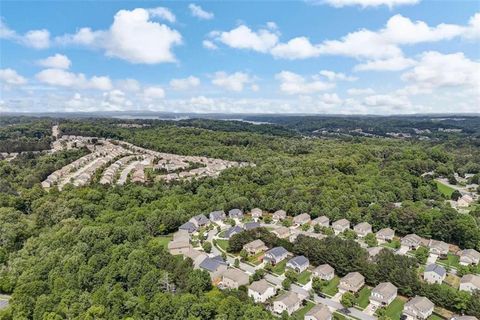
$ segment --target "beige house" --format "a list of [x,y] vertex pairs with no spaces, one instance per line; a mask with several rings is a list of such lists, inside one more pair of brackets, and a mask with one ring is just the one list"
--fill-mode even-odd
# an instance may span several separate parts
[[265,303],[269,298],[273,297],[276,293],[276,288],[265,280],[261,278],[261,280],[253,282],[249,287],[248,290],[248,296],[252,298],[257,303]]
[[191,246],[188,238],[186,239],[175,240],[168,243],[168,249],[170,253],[170,254],[175,255],[184,254],[192,249],[192,246]]
[[388,282],[384,282],[377,285],[371,292],[370,299],[370,303],[378,307],[387,306],[397,297],[397,287],[392,284],[393,283]]
[[194,249],[191,249],[191,250],[185,253],[184,254],[184,258],[188,258],[192,259],[194,268],[197,269],[199,268],[200,264],[204,259],[208,257],[208,256],[205,252]]
[[358,272],[350,272],[345,276],[341,279],[338,287],[340,292],[344,293],[348,291],[354,293],[358,292],[364,285],[365,284],[365,280],[363,275],[362,275]]
[[477,251],[473,249],[467,249],[463,250],[458,253],[460,257],[459,262],[460,264],[465,266],[470,265],[475,265],[479,264],[480,258],[480,253]]
[[389,228],[384,228],[380,230],[376,233],[377,242],[382,243],[388,242],[393,240],[395,233],[393,229]]
[[330,311],[328,307],[322,304],[317,304],[305,314],[304,320],[332,320],[333,316],[331,311]]
[[317,267],[313,270],[312,275],[315,277],[317,277],[323,280],[329,281],[333,279],[335,275],[334,272],[334,268],[327,264],[324,264]]
[[251,210],[251,215],[254,220],[254,221],[258,221],[262,216],[263,214],[262,210],[258,208],[255,208]]
[[264,251],[268,249],[262,240],[258,239],[244,245],[243,248],[245,251],[252,255],[254,255]]
[[310,215],[306,213],[301,213],[303,214],[298,215],[293,218],[293,224],[296,226],[300,226],[304,224],[308,223],[312,220],[311,219]]
[[290,315],[294,312],[301,308],[302,304],[302,300],[297,293],[290,291],[283,294],[276,299],[273,303],[273,311],[278,314],[282,314],[285,311]]
[[284,220],[286,217],[286,212],[283,210],[279,210],[275,212],[274,212],[272,216],[272,220],[275,222],[278,222]]
[[329,227],[329,223],[330,221],[328,217],[326,216],[321,216],[312,220],[312,225],[320,225],[322,227]]
[[334,222],[333,221],[332,227],[334,231],[335,234],[337,235],[341,233],[350,228],[350,224],[349,220],[345,219],[341,219]]
[[358,236],[358,237],[362,238],[366,236],[367,234],[372,233],[372,229],[371,225],[367,222],[363,222],[354,226],[354,230]]
[[222,283],[224,287],[232,289],[238,289],[240,286],[249,284],[249,276],[244,272],[238,269],[232,268],[228,268],[223,274],[222,279]]
[[474,202],[474,200],[471,195],[467,194],[466,194],[461,197],[461,198],[457,200],[457,206],[460,207],[467,207]]
[[413,320],[420,319],[424,320],[428,318],[433,312],[434,308],[434,304],[428,299],[424,297],[420,296],[416,296],[407,302],[404,306],[403,315],[409,320]]
[[271,231],[279,238],[284,239],[285,239],[289,237],[290,235],[290,229],[282,226],[282,227],[277,228]]
[[422,238],[415,234],[409,234],[407,235],[401,239],[401,247],[405,248],[405,250],[415,250],[420,246],[422,242]]
[[432,239],[429,241],[428,247],[430,248],[430,253],[439,256],[445,256],[448,254],[449,250],[449,245],[446,243],[445,242]]
[[459,290],[464,291],[466,291],[472,293],[476,290],[480,290],[480,276],[471,274],[467,274],[462,277],[460,283]]

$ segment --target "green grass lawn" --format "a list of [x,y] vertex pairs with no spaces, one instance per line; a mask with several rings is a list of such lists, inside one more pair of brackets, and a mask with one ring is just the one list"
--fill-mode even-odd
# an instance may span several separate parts
[[445,196],[449,199],[450,199],[452,194],[454,191],[454,189],[438,181],[436,181],[437,187],[438,190]]
[[397,297],[386,309],[386,316],[387,316],[393,320],[399,320],[402,314],[404,305],[406,301],[405,298],[401,297]]
[[225,238],[226,230],[224,230],[222,231],[218,234],[219,239],[220,238]]
[[286,259],[277,264],[272,268],[272,272],[278,275],[280,275],[284,273],[285,271],[285,269],[287,261]]
[[306,270],[304,271],[298,275],[297,282],[303,285],[304,285],[310,281],[311,272],[308,270]]
[[251,256],[248,257],[247,262],[250,262],[251,264],[258,265],[262,263],[262,259],[260,259],[264,254],[264,252],[261,252],[255,255]]
[[228,248],[229,242],[228,240],[218,239],[216,241],[218,247],[222,249],[222,250],[226,252],[227,248]]
[[434,313],[429,317],[428,316],[427,320],[444,320],[446,319],[442,317],[435,313]]
[[364,286],[359,292],[356,301],[356,305],[363,309],[368,306],[369,302],[370,292],[371,294],[371,288],[366,286]]
[[337,276],[335,276],[322,290],[323,293],[330,296],[334,296],[338,291],[338,285],[340,281],[340,278]]
[[458,268],[459,266],[459,258],[457,255],[450,253],[449,252],[446,259],[439,259],[436,261],[440,264],[442,264],[449,267]]
[[334,312],[333,315],[333,319],[336,320],[346,320],[347,318],[342,314],[338,312]]
[[172,240],[172,236],[168,235],[169,236],[160,236],[158,237],[159,241],[160,244],[165,248],[167,247],[168,243]]
[[298,320],[304,320],[305,314],[315,306],[315,304],[309,301],[307,301],[307,304],[303,307],[292,314],[292,318]]

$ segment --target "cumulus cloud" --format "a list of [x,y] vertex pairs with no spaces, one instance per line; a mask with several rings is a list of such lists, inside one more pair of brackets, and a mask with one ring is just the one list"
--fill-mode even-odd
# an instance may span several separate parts
[[22,85],[27,83],[27,79],[24,77],[18,74],[15,70],[8,68],[4,69],[0,69],[0,81],[5,84],[10,85]]
[[285,43],[280,43],[271,49],[271,53],[274,57],[292,60],[299,59],[304,59],[319,56],[321,53],[317,45],[313,45],[307,37],[298,37],[292,39]]
[[47,49],[50,45],[50,33],[47,29],[31,30],[22,35],[11,29],[4,23],[3,19],[0,19],[0,39],[6,39],[11,40],[26,46],[31,47],[35,49]]
[[358,80],[358,78],[352,76],[348,76],[343,73],[338,73],[333,71],[327,70],[322,70],[318,73],[321,75],[325,77],[330,81],[349,81],[349,82]]
[[143,96],[145,100],[149,101],[153,100],[162,99],[165,97],[165,92],[163,88],[158,86],[152,86],[144,88],[143,92]]
[[124,91],[135,92],[139,91],[141,89],[141,85],[140,84],[137,80],[129,78],[128,79],[124,79],[116,81],[116,86],[120,89]]
[[241,25],[229,31],[219,32],[212,32],[210,35],[213,39],[230,47],[238,49],[247,49],[259,52],[266,53],[278,42],[278,35],[273,31],[266,29],[262,29],[255,31],[244,25]]
[[212,50],[218,49],[217,45],[215,45],[215,43],[213,41],[209,40],[203,40],[202,44],[204,48]]
[[54,55],[37,61],[37,64],[44,67],[48,68],[65,69],[69,69],[71,62],[69,58],[66,56],[58,53]]
[[309,94],[317,92],[324,91],[334,88],[336,84],[329,82],[325,82],[315,77],[309,80],[302,76],[298,74],[288,71],[283,71],[275,75],[275,78],[280,81],[280,90],[285,93],[290,95],[299,94]]
[[153,64],[171,62],[176,62],[174,53],[172,51],[173,47],[182,44],[182,37],[180,33],[164,24],[157,22],[151,20],[159,14],[155,9],[148,9],[138,8],[133,10],[121,10],[116,13],[113,23],[108,30],[98,30],[94,31],[89,28],[83,28],[74,34],[69,34],[56,38],[57,42],[66,45],[75,44],[104,50],[107,56],[119,58],[134,63]]
[[354,71],[400,71],[413,66],[416,62],[415,60],[403,57],[402,55],[398,57],[394,57],[386,59],[378,60],[374,60],[368,61],[364,63],[359,64],[354,67]]
[[396,110],[410,107],[411,103],[406,96],[397,95],[383,94],[375,95],[368,96],[364,98],[364,102],[367,106],[372,107],[381,107],[392,110]]
[[416,4],[420,2],[420,0],[323,0],[325,1],[320,0],[316,0],[312,3],[325,3],[330,5],[334,7],[357,6],[366,7],[376,7],[384,5],[390,8],[395,6],[406,5],[411,5]]
[[199,86],[200,84],[200,79],[197,79],[199,78],[192,76],[190,76],[186,78],[176,79],[172,79],[170,82],[170,86],[175,90],[186,90],[194,88]]
[[212,84],[230,91],[240,92],[244,90],[245,85],[254,83],[254,80],[249,74],[241,72],[237,72],[230,74],[220,71],[214,74],[212,78]]
[[101,103],[101,108],[106,111],[122,111],[131,110],[133,103],[129,100],[124,92],[120,90],[116,89],[103,93],[103,100]]
[[354,96],[361,95],[371,95],[375,93],[375,91],[371,88],[351,88],[347,90],[348,95]]
[[209,20],[214,18],[214,14],[211,12],[206,11],[198,5],[193,4],[189,4],[189,8],[192,16],[196,17],[202,20]]
[[41,71],[36,74],[36,78],[39,82],[54,86],[66,87],[71,88],[104,90],[111,90],[113,86],[109,77],[101,76],[94,76],[88,79],[84,74],[80,73],[77,74],[60,69],[49,68]]
[[159,7],[155,8],[147,9],[151,17],[157,17],[159,18],[167,21],[173,23],[176,21],[176,18],[174,14],[168,9],[164,7]]

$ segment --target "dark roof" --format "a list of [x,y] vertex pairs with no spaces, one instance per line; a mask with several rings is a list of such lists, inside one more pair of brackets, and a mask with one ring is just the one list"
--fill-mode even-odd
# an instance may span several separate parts
[[288,264],[292,264],[298,266],[302,266],[306,264],[309,264],[309,261],[305,256],[301,255],[302,256],[297,256],[293,258],[288,261]]
[[230,228],[225,232],[225,237],[228,238],[229,238],[233,235],[241,232],[244,231],[243,228],[242,228],[238,226],[234,226]]
[[443,267],[439,265],[435,264],[430,264],[425,267],[425,272],[432,272],[436,273],[440,276],[442,276],[446,275],[446,269]]
[[194,232],[198,229],[197,228],[192,222],[187,222],[185,223],[179,227],[179,230],[186,230],[190,233]]
[[214,211],[209,214],[210,219],[213,220],[224,220],[226,216],[224,211],[223,210],[221,211]]
[[257,228],[261,226],[260,223],[256,222],[249,222],[244,224],[244,228],[245,230],[249,230]]
[[266,255],[271,255],[275,257],[280,257],[286,253],[288,253],[288,252],[285,248],[281,247],[274,247],[266,252]]
[[228,214],[230,218],[239,218],[243,217],[243,211],[239,209],[235,208],[237,209],[231,209]]
[[209,220],[205,215],[201,214],[194,216],[193,219],[196,220],[199,225],[203,225],[208,224]]
[[218,256],[216,257],[211,258],[209,257],[205,258],[200,264],[200,268],[204,269],[211,272],[215,272],[220,265],[226,265],[226,264],[220,256],[218,260]]

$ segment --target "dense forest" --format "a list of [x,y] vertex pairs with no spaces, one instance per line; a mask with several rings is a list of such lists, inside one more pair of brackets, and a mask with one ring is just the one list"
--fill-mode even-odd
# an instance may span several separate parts
[[[326,215],[332,220],[346,217],[354,223],[368,220],[376,230],[390,225],[400,235],[414,232],[421,236],[435,238],[467,248],[480,249],[480,208],[463,215],[445,204],[444,197],[431,177],[421,177],[424,172],[437,171],[447,174],[480,173],[480,150],[474,143],[453,137],[439,142],[406,141],[368,138],[322,139],[307,137],[283,126],[262,126],[204,119],[183,124],[171,121],[131,121],[148,126],[133,128],[118,127],[119,120],[104,119],[62,120],[59,124],[63,134],[85,135],[121,139],[153,150],[189,155],[199,155],[256,163],[255,167],[226,169],[217,179],[207,178],[199,181],[166,183],[158,182],[142,185],[130,183],[123,186],[107,187],[97,184],[79,188],[67,187],[61,192],[56,190],[44,191],[39,184],[48,174],[85,154],[85,150],[64,151],[53,154],[23,154],[9,162],[0,160],[0,292],[12,294],[11,305],[0,317],[7,319],[174,319],[269,319],[270,315],[247,300],[244,291],[221,292],[211,288],[207,274],[192,270],[191,261],[170,256],[160,242],[160,236],[169,234],[194,215],[221,209],[241,208],[247,210],[258,207],[270,212],[284,208],[291,216],[306,212],[313,216]],[[10,140],[50,140],[52,119],[34,119],[24,122],[11,119],[2,123],[0,145],[8,146]],[[291,250],[304,250],[298,242]],[[429,292],[430,286],[414,289]],[[378,279],[365,275],[373,284]],[[387,263],[396,264],[391,258]]]

